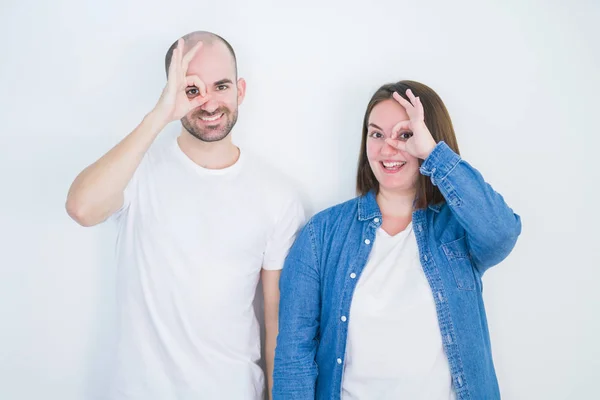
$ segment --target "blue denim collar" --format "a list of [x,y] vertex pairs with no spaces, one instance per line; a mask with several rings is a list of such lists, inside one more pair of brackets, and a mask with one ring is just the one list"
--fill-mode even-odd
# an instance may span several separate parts
[[432,204],[427,207],[436,213],[439,213],[441,209],[444,204],[444,202],[440,202],[436,204]]
[[381,217],[381,213],[378,205],[376,199],[376,195],[374,190],[370,190],[366,195],[358,197],[358,218],[360,221],[364,221],[372,219],[376,217]]
[[[374,190],[370,190],[366,195],[358,197],[358,218],[360,221],[364,221],[372,219],[376,217],[382,217],[381,212],[376,200],[376,195]],[[428,206],[429,209],[438,214],[444,204],[443,200],[442,202],[436,204],[432,204]]]

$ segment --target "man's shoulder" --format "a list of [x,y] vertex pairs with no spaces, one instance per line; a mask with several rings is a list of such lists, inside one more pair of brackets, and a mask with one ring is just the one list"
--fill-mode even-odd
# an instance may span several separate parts
[[136,174],[145,175],[144,172],[148,172],[158,167],[171,165],[174,159],[172,149],[175,139],[169,136],[160,137],[160,135],[150,146],[144,155],[136,171]]
[[161,135],[155,139],[151,145],[146,153],[147,158],[155,159],[155,161],[162,160],[166,158],[170,158],[173,154],[172,150],[176,144],[177,138],[167,133],[165,135]]
[[298,187],[301,185],[291,176],[282,171],[271,163],[251,153],[247,153],[244,166],[247,179],[251,180],[254,185],[264,193],[268,193],[272,196],[282,196],[286,198],[294,197],[298,197],[299,193]]

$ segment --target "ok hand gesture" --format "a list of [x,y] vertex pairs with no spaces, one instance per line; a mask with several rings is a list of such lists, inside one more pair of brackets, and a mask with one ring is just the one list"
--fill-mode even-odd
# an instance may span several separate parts
[[436,143],[424,122],[424,110],[419,97],[415,97],[411,90],[407,89],[406,94],[410,102],[401,97],[396,91],[392,97],[403,106],[409,116],[409,120],[400,121],[393,127],[391,138],[386,139],[387,143],[396,149],[404,151],[415,157],[422,159],[426,159],[435,147]]
[[168,71],[168,78],[167,83],[155,108],[165,120],[167,123],[182,118],[191,110],[201,105],[205,102],[206,92],[206,86],[197,75],[186,76],[189,64],[202,46],[203,42],[199,42],[183,56],[184,40],[180,38],[177,45],[173,52]]

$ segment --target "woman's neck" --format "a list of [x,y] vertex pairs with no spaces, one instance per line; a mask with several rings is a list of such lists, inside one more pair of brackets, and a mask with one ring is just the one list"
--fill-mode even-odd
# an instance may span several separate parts
[[408,215],[412,215],[415,200],[416,190],[412,189],[408,191],[388,191],[381,189],[377,195],[376,200],[381,211],[382,215],[386,215],[394,217],[400,217]]
[[379,207],[382,214],[382,229],[392,236],[404,230],[412,220],[416,190],[392,192],[393,191],[380,190],[376,198]]

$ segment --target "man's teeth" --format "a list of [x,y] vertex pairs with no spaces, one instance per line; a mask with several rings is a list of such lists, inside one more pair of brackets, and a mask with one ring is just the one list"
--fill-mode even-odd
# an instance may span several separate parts
[[393,168],[402,166],[407,163],[404,161],[400,161],[396,162],[383,162],[384,167],[387,168]]
[[220,118],[223,114],[219,114],[212,117],[201,117],[202,120],[205,121],[209,122],[214,121]]

